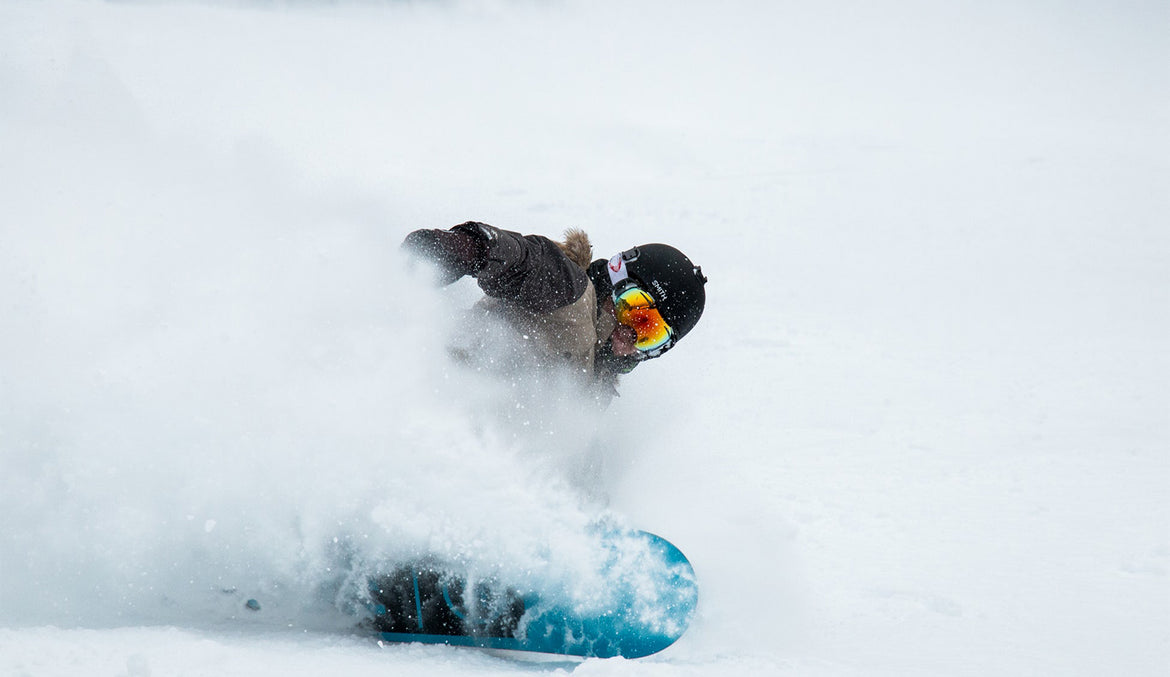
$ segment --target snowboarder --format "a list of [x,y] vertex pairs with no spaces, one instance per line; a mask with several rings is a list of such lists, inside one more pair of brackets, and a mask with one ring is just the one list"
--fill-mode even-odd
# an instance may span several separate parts
[[448,229],[419,229],[408,234],[402,246],[413,256],[431,261],[439,268],[441,284],[450,284],[466,275],[474,276],[486,296],[478,305],[487,315],[502,318],[523,340],[527,355],[539,365],[567,365],[604,399],[616,393],[617,376],[630,372],[642,362],[663,355],[694,327],[704,310],[706,276],[682,252],[666,244],[645,244],[604,259],[592,260],[592,245],[583,230],[569,230],[560,244],[540,235],[524,235],[477,222],[467,222]]

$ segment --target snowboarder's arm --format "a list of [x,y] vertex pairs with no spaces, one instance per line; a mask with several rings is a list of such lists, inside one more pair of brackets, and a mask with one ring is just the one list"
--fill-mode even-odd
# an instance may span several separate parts
[[418,230],[408,235],[403,245],[411,252],[436,262],[445,274],[444,283],[450,283],[465,275],[475,275],[481,288],[486,294],[535,312],[548,312],[576,301],[586,289],[588,279],[583,270],[567,258],[555,242],[542,236],[527,235],[500,229],[479,222],[468,222],[446,230]]

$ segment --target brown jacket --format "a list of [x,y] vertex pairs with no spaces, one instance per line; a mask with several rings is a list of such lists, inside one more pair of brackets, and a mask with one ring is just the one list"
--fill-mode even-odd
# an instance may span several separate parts
[[566,365],[590,384],[595,380],[595,352],[607,341],[615,325],[609,313],[599,313],[596,292],[585,271],[591,262],[592,247],[587,235],[581,230],[567,230],[564,242],[557,243],[538,235],[523,235],[478,223],[474,226],[486,235],[488,244],[486,262],[476,275],[478,283],[487,296],[476,306],[491,316],[502,318],[511,326],[533,360],[541,366]]

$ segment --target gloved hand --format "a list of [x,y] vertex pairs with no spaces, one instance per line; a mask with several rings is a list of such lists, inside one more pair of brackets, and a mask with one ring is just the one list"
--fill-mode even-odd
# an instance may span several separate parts
[[445,285],[451,284],[465,275],[474,275],[483,267],[487,254],[487,244],[484,238],[478,236],[476,231],[458,226],[451,230],[421,229],[409,233],[401,246],[412,256],[433,262],[440,270],[440,284]]

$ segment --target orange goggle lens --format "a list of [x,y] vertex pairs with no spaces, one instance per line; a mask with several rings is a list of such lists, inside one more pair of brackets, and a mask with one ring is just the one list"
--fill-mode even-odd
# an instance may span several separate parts
[[637,336],[635,347],[642,352],[653,352],[669,346],[672,338],[672,331],[656,308],[653,300],[648,293],[637,287],[629,287],[615,297],[615,316],[619,322],[634,329]]

